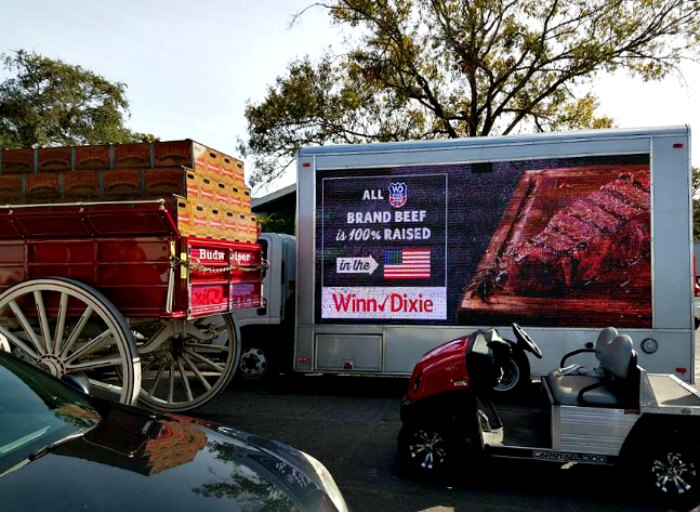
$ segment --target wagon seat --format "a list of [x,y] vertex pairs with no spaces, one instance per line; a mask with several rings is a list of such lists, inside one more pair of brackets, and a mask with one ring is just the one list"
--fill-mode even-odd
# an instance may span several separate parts
[[543,385],[548,388],[555,405],[604,407],[623,408],[639,408],[639,396],[640,370],[637,365],[637,355],[633,348],[632,338],[625,334],[617,336],[602,347],[600,362],[601,374],[597,376],[585,375],[573,375],[565,374],[555,371],[543,378]]

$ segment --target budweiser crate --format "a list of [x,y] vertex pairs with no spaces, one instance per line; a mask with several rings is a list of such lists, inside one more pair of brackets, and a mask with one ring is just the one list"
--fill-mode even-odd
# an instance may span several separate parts
[[167,195],[174,195],[192,197],[196,196],[196,190],[190,190],[190,174],[194,182],[194,171],[180,167],[173,167],[171,168],[166,168],[144,169],[144,194],[148,197]]
[[177,197],[177,226],[181,235],[186,236],[208,237],[210,211],[206,206],[198,203],[187,198],[181,197]]
[[102,172],[103,186],[103,192],[102,196],[106,199],[119,199],[137,197],[143,197],[143,170],[139,169],[115,169]]
[[232,187],[229,187],[229,200],[230,210],[234,212],[240,213],[242,210],[242,189],[233,185]]
[[210,208],[207,216],[208,220],[206,237],[209,238],[222,239],[226,238],[224,228],[224,212],[216,208]]
[[221,160],[221,173],[224,179],[233,184],[242,186],[244,183],[244,169],[243,162],[227,155],[222,155]]
[[234,241],[251,243],[256,242],[259,234],[258,227],[258,223],[256,217],[252,215],[248,215],[238,212],[233,212],[229,211],[224,213],[224,221],[223,226],[224,234],[223,238]]
[[40,199],[60,199],[62,195],[63,178],[62,173],[49,172],[47,173],[29,173],[24,176],[25,186],[25,196],[29,201]]
[[111,168],[111,147],[108,143],[103,145],[97,145],[77,146],[73,148],[74,158],[73,170],[105,170]]
[[188,139],[180,141],[158,142],[153,143],[153,161],[155,167],[163,167],[182,166],[199,171],[206,171],[210,173],[215,177],[222,176],[222,166],[223,158],[233,159],[217,151],[194,141]]
[[151,143],[126,143],[122,144],[113,144],[112,168],[149,168],[153,166],[152,156],[153,148]]
[[231,211],[225,211],[223,215],[223,238],[231,240],[236,240],[235,234],[237,233],[238,226],[237,219],[238,214]]
[[187,202],[186,198],[182,197],[183,198],[177,198],[176,207],[176,220],[178,229],[181,235],[186,236],[196,236],[195,233],[193,221],[193,214],[191,204]]
[[38,149],[37,164],[37,171],[40,172],[69,171],[73,168],[73,147],[47,147]]
[[103,195],[102,188],[102,179],[103,171],[91,170],[86,170],[82,171],[63,172],[63,191],[62,196],[66,199],[77,200],[98,198]]
[[20,174],[10,174],[6,175],[0,175],[0,203],[16,203],[20,201],[24,198],[24,175]]
[[193,204],[192,213],[192,222],[193,228],[197,236],[206,237],[208,232],[209,226],[209,209],[205,206],[201,204]]
[[242,187],[241,197],[241,210],[245,213],[249,213],[251,210],[251,189],[247,187]]
[[36,150],[29,148],[22,148],[20,149],[7,149],[0,151],[0,174],[22,174],[34,172],[36,168]]
[[232,202],[231,199],[231,191],[229,186],[225,183],[220,182],[216,182],[214,189],[214,196],[213,201],[216,205],[224,210],[229,210]]

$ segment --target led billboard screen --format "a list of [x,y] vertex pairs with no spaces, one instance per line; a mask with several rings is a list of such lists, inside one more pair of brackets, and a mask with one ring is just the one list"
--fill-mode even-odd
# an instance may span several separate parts
[[651,327],[650,202],[649,155],[614,156],[368,169],[318,170],[316,196],[316,320],[320,323],[364,323],[468,325],[504,325],[516,320],[530,326],[589,327],[612,324],[621,327]]

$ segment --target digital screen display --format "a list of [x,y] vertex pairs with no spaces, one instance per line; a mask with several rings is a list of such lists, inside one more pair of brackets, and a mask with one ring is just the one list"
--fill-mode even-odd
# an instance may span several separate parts
[[589,327],[613,324],[620,327],[651,327],[650,184],[649,155],[616,156],[368,169],[318,170],[316,196],[316,321],[320,323],[363,323],[470,325],[503,325],[518,321],[533,326]]

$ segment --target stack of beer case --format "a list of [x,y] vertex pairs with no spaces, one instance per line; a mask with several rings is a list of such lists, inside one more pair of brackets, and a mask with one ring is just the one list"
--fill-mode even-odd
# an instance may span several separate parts
[[177,220],[178,228],[182,235],[247,242],[256,242],[259,230],[258,222],[251,212],[250,189],[244,185],[244,162],[188,139],[179,141],[10,149],[0,151],[0,204],[113,201],[163,198]]

